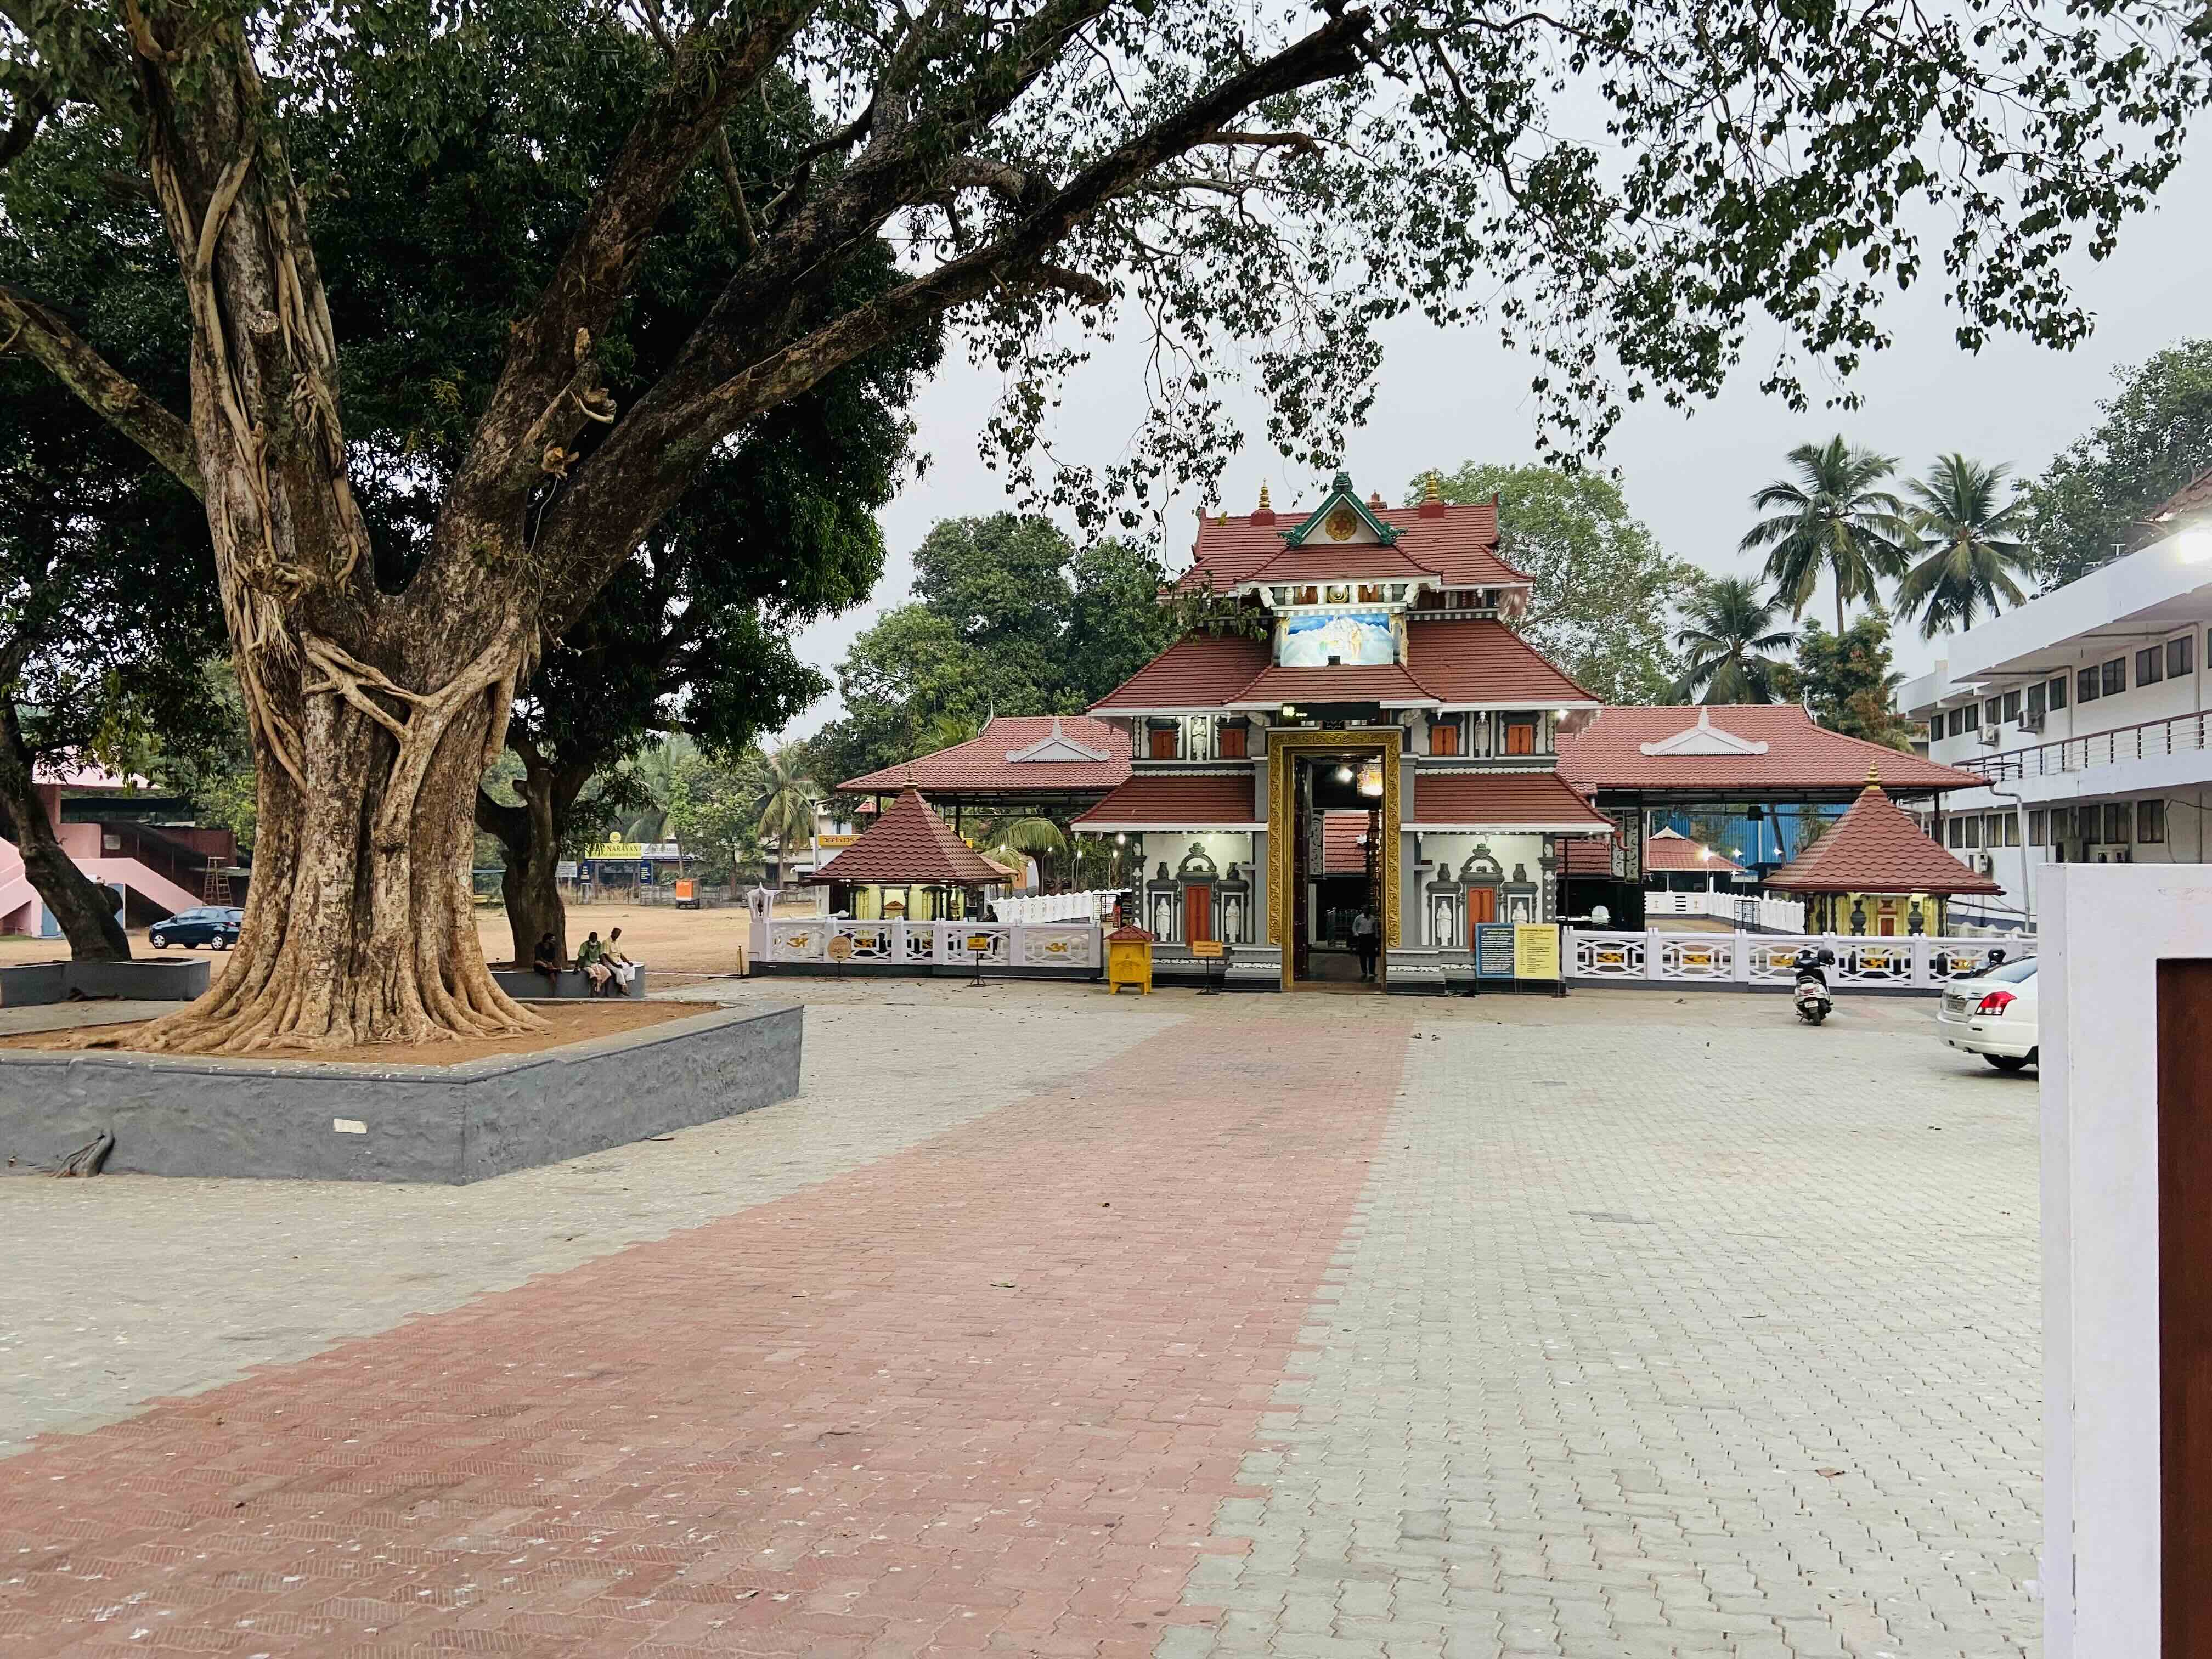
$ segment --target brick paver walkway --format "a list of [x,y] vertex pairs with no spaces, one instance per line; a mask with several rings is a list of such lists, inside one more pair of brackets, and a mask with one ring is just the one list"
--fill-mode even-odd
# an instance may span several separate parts
[[987,1649],[1028,1654],[1146,1655],[1176,1619],[1185,1580],[1202,1553],[1246,1546],[1209,1535],[1291,1352],[1389,1113],[1408,1025],[1389,1011],[1353,1042],[1344,1023],[1267,1020],[1228,1047],[1208,1023],[1182,1023],[1089,1072],[790,1197],[616,1254],[0,1463],[0,1652],[192,1651],[253,1655],[895,1653]]

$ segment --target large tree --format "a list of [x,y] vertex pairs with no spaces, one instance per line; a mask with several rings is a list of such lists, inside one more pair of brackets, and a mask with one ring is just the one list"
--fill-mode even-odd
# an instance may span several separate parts
[[1821,725],[1844,734],[1909,753],[1917,727],[1895,710],[1893,693],[1905,677],[1893,668],[1889,616],[1875,605],[1839,634],[1832,634],[1814,620],[1799,636],[1796,662],[1778,665],[1774,672],[1775,685],[1783,696],[1802,702]]
[[2032,512],[2023,538],[2032,549],[2044,592],[2072,581],[2155,537],[2145,517],[2212,465],[2212,338],[2183,339],[2137,365],[2116,368],[2118,392],[2097,405],[2100,418],[2092,429],[2059,453],[2025,492]]
[[[1468,502],[1498,498],[1502,557],[1534,579],[1533,592],[1517,629],[1552,660],[1606,702],[1643,704],[1667,700],[1681,669],[1667,641],[1670,619],[1702,579],[1696,568],[1667,555],[1650,530],[1630,513],[1618,483],[1596,471],[1467,462],[1453,472],[1433,474],[1438,492],[1446,501]],[[1409,485],[1408,503],[1423,499],[1431,474]]]
[[1753,579],[1729,576],[1700,583],[1684,609],[1683,626],[1674,640],[1685,664],[1675,695],[1706,703],[1768,703],[1776,701],[1778,673],[1785,665],[1778,654],[1796,643],[1796,633],[1779,624],[1777,602],[1763,595]]
[[[1710,396],[1737,360],[1756,309],[1781,322],[1796,350],[1768,382],[1802,402],[1796,361],[1846,372],[1880,341],[1877,290],[1920,272],[1928,203],[1948,228],[1941,258],[1969,345],[1999,327],[2067,344],[2088,327],[2057,275],[2056,254],[2084,240],[2101,252],[2178,164],[2180,120],[2204,98],[2204,34],[2155,0],[2028,0],[1961,23],[1895,1],[1778,14],[1750,0],[1573,0],[1563,9],[1498,13],[1458,0],[1273,10],[1225,0],[1025,0],[922,6],[767,0],[641,15],[638,30],[667,36],[670,67],[604,167],[557,142],[541,163],[591,185],[544,283],[513,307],[496,379],[479,404],[441,403],[439,376],[404,389],[464,440],[404,557],[376,544],[357,498],[368,459],[349,451],[337,326],[315,233],[333,120],[416,102],[440,76],[500,78],[569,20],[501,0],[428,9],[273,1],[230,12],[173,0],[0,0],[10,28],[4,159],[29,160],[46,122],[106,134],[120,188],[152,190],[191,319],[191,409],[181,416],[95,352],[73,319],[29,293],[0,301],[15,346],[36,356],[204,498],[262,778],[256,877],[238,956],[214,993],[148,1032],[157,1046],[228,1052],[514,1030],[534,1022],[493,984],[477,950],[464,879],[477,775],[502,745],[514,688],[682,497],[719,447],[874,349],[951,313],[1008,371],[1010,399],[993,433],[1025,469],[1073,353],[1066,307],[1105,327],[1125,305],[1153,325],[1158,420],[1113,467],[1062,481],[1084,501],[1215,471],[1224,447],[1218,358],[1253,362],[1276,410],[1270,436],[1308,463],[1332,454],[1372,397],[1378,322],[1415,304],[1447,324],[1487,317],[1536,349],[1548,433],[1589,447],[1632,396]],[[703,168],[721,181],[741,246],[714,302],[647,386],[610,389],[635,345],[631,300],[665,250],[678,197]],[[908,282],[857,301],[840,288],[891,232],[915,255]],[[748,173],[727,128],[762,118],[788,135],[774,165]],[[1550,118],[1555,100],[1607,104],[1603,152]],[[618,114],[586,100],[577,134]]]

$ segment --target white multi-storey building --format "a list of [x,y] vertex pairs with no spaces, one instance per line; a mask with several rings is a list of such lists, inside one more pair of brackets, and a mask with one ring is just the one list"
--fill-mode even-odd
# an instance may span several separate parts
[[2206,741],[2212,713],[2212,476],[2208,474],[2157,516],[2160,538],[2080,580],[1943,641],[1944,656],[1931,672],[1899,688],[1899,708],[1922,725],[1928,757],[1988,777],[1988,787],[1951,794],[1927,826],[1944,845],[2005,886],[2002,898],[1959,901],[1954,910],[1961,922],[2015,927],[2033,916],[2038,866],[2051,862],[2205,861],[2212,840],[2212,748]]

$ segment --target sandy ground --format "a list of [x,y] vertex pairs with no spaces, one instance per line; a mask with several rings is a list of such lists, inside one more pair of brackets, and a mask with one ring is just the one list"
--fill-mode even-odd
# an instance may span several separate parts
[[[296,1056],[265,1052],[252,1058],[280,1060],[294,1057],[308,1063],[453,1064],[494,1056],[522,1054],[636,1030],[716,1010],[718,1004],[700,1002],[571,1000],[536,1002],[529,1006],[547,1023],[544,1030],[513,1038],[459,1042],[433,1045],[373,1044]],[[131,1049],[132,1034],[143,1028],[139,1023],[131,1023],[0,1036],[0,1048]]]

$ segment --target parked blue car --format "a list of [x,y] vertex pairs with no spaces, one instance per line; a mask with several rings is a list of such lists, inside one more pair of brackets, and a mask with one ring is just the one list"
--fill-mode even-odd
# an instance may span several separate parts
[[242,921],[242,908],[215,907],[185,910],[153,926],[149,932],[149,943],[155,947],[210,945],[216,950],[228,950],[236,942]]

